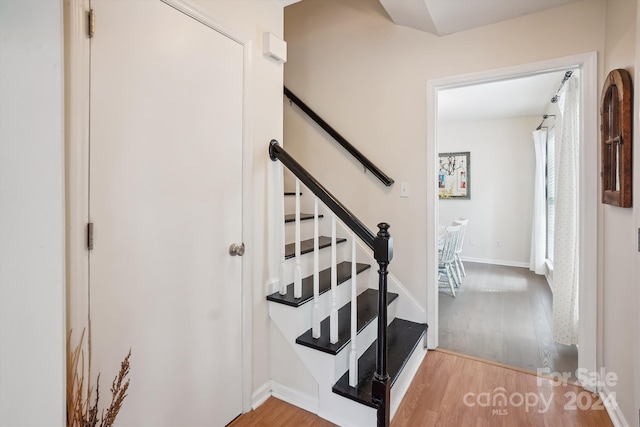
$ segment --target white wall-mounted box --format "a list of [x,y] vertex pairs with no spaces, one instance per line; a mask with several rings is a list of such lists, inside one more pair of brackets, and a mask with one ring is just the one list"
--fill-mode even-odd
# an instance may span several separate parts
[[263,34],[263,53],[268,56],[282,63],[287,62],[287,43],[283,40],[274,35],[273,33],[268,32]]

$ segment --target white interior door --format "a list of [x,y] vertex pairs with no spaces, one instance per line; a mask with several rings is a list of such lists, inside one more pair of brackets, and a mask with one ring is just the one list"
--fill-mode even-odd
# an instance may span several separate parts
[[242,412],[242,361],[241,257],[229,255],[229,246],[242,240],[242,104],[243,46],[161,1],[124,1],[92,0],[97,30],[91,42],[90,221],[94,223],[94,248],[90,253],[90,298],[92,378],[101,373],[101,403],[109,402],[111,381],[120,368],[120,363],[131,347],[131,385],[116,425],[165,426],[223,426]]

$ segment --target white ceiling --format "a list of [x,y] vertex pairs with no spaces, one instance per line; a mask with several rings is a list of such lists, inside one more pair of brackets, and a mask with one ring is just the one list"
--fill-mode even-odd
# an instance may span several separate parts
[[575,2],[581,0],[379,0],[394,23],[434,34],[440,36],[446,35],[507,20],[524,15],[529,14]]
[[448,89],[438,91],[438,120],[444,122],[474,120],[483,120],[526,116],[543,115],[549,108],[551,99],[557,92],[566,71],[555,71],[547,73]]

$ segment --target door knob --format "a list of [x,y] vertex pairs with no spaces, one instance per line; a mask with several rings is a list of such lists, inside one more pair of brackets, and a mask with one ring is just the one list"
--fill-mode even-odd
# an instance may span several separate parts
[[243,256],[245,252],[245,247],[244,243],[239,244],[241,245],[235,244],[231,244],[229,248],[229,254],[232,256]]

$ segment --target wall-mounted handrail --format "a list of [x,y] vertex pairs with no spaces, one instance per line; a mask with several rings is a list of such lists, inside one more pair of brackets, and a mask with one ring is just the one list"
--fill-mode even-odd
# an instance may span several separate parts
[[[270,158],[274,161],[280,160],[307,188],[331,210],[339,219],[373,251],[374,257],[379,266],[378,275],[378,314],[376,352],[376,366],[372,383],[372,402],[377,406],[377,427],[388,427],[390,420],[390,390],[391,386],[387,368],[387,338],[388,334],[387,287],[388,266],[393,256],[393,241],[388,231],[389,226],[386,222],[378,224],[379,232],[375,235],[353,214],[281,147],[276,140],[271,140],[269,148]],[[332,225],[332,250],[335,250],[335,225]],[[335,255],[332,251],[332,266],[336,266]],[[335,327],[337,330],[337,315]],[[297,195],[300,189],[296,188]],[[352,278],[355,275],[352,269]],[[332,277],[332,289],[334,280]]]
[[391,186],[395,181],[387,175],[378,167],[340,134],[308,106],[294,94],[285,86],[284,89],[284,94],[304,112],[360,162],[365,168],[370,171],[387,186]]

